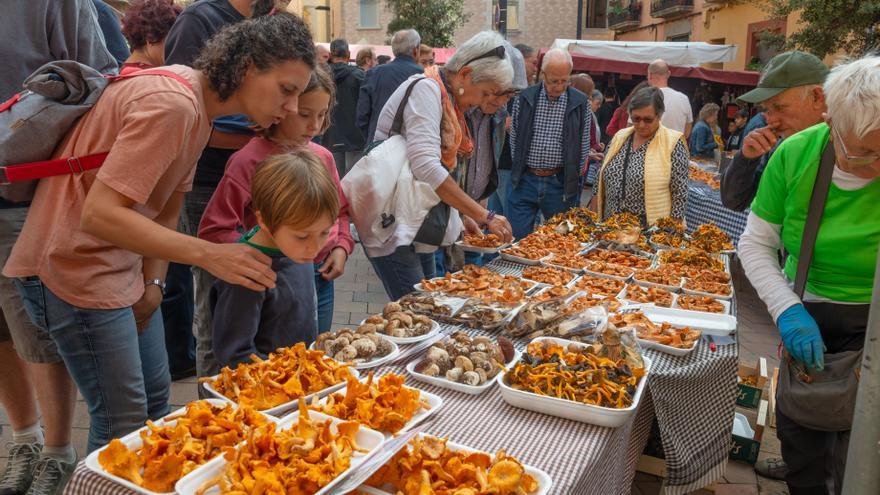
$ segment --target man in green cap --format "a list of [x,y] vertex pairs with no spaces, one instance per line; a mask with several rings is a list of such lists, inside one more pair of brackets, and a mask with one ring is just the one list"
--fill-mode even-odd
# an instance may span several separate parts
[[765,109],[763,115],[768,125],[749,132],[743,139],[741,148],[734,157],[732,163],[724,170],[721,180],[721,198],[724,205],[732,210],[743,211],[748,208],[756,194],[761,175],[772,152],[780,141],[785,138],[823,121],[822,114],[827,110],[822,86],[829,71],[822,61],[814,55],[795,50],[780,54],[772,58],[764,69],[757,87],[739,98],[740,103],[761,104]]

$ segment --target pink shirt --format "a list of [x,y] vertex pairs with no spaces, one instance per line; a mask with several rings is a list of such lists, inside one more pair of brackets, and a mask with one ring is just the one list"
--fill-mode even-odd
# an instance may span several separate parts
[[[261,137],[254,137],[243,148],[232,155],[227,164],[224,175],[206,207],[199,228],[198,237],[216,243],[233,243],[239,240],[242,231],[248,231],[256,225],[256,219],[251,208],[251,181],[257,165],[267,157],[284,152],[281,147],[269,140]],[[336,185],[340,201],[340,208],[337,222],[333,227],[326,243],[315,259],[316,264],[324,261],[332,249],[341,247],[350,255],[354,246],[349,224],[348,203],[342,190],[338,174],[332,154],[320,145],[310,142],[307,148],[318,156],[331,174]]]

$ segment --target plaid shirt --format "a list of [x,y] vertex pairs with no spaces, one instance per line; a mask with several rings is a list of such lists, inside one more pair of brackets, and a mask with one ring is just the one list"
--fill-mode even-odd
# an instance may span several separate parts
[[[566,92],[554,101],[547,96],[546,89],[542,83],[535,110],[535,122],[532,140],[530,149],[526,151],[526,164],[528,168],[549,169],[563,167],[563,127],[568,97]],[[518,97],[515,101],[512,117],[511,148],[515,147],[517,133],[520,100]]]

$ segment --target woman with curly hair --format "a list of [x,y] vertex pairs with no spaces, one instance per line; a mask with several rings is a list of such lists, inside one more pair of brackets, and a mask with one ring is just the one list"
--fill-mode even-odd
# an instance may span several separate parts
[[129,45],[131,54],[123,64],[120,70],[120,75],[124,75],[144,69],[164,65],[165,39],[182,8],[171,0],[135,0],[125,11],[122,21],[122,32]]
[[3,271],[6,276],[15,277],[31,320],[48,331],[86,403],[90,414],[89,452],[143,425],[145,419],[156,419],[169,413],[170,378],[160,310],[165,274],[169,261],[201,267],[220,279],[258,291],[275,286],[270,257],[245,244],[216,244],[176,232],[184,194],[191,189],[195,164],[210,135],[212,118],[241,112],[263,128],[278,123],[297,108],[298,93],[307,85],[316,60],[308,26],[297,16],[283,13],[243,21],[223,29],[208,42],[193,68],[176,65],[163,68],[163,76],[144,70],[135,77],[110,84],[92,109],[75,124],[54,157],[80,156],[109,151],[100,169],[40,180],[26,223]]

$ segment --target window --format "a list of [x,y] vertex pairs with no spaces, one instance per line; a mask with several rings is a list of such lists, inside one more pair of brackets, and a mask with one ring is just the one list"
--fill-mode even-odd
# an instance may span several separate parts
[[[608,2],[603,0],[588,0],[584,2],[584,10],[583,15],[584,23],[584,27],[588,29],[606,29],[606,22]],[[630,9],[629,4],[627,4],[627,9]]]
[[[508,0],[506,10],[506,27],[507,31],[520,31],[519,18],[519,0]],[[499,0],[494,0],[492,6],[492,14],[493,24],[495,29],[500,29],[500,23],[505,13],[501,9]]]
[[379,28],[379,7],[378,0],[359,0],[359,28]]
[[508,0],[507,5],[507,29],[509,30],[516,31],[520,29],[519,18],[519,1],[513,0]]

